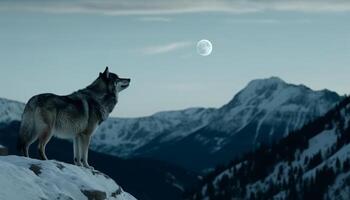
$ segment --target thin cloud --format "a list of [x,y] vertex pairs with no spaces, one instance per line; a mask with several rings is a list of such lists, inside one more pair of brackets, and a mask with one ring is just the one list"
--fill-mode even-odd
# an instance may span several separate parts
[[168,22],[172,21],[172,19],[163,17],[142,17],[137,19],[139,20],[137,21],[150,22]]
[[69,0],[54,1],[32,0],[22,0],[12,1],[6,0],[4,1],[0,1],[0,10],[12,10],[37,12],[60,13],[82,13],[93,14],[116,15],[145,15],[186,13],[205,12],[222,12],[239,14],[240,13],[271,11],[286,11],[309,12],[350,12],[350,0],[244,0],[218,0],[214,1],[208,0],[189,0],[185,1],[167,0],[103,0],[99,1],[87,0],[77,0],[73,1]]
[[181,49],[191,46],[192,43],[190,42],[172,42],[174,43],[164,44],[165,45],[150,46],[142,49],[141,52],[146,55],[153,55],[166,53]]
[[311,23],[312,21],[308,19],[295,19],[291,20],[279,19],[229,19],[225,20],[226,23],[241,24],[283,24],[287,23],[302,24]]
[[251,23],[256,24],[254,23],[263,24],[277,24],[281,23],[281,21],[277,19],[230,19],[225,21],[228,23],[232,23],[243,24]]

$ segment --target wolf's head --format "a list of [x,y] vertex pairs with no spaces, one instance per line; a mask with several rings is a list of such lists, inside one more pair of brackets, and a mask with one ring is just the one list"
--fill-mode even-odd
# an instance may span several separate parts
[[99,74],[99,78],[101,78],[104,82],[109,93],[117,94],[128,87],[130,83],[130,79],[128,78],[122,78],[117,75],[117,74],[109,72],[109,71],[108,67],[106,67],[104,72]]
[[122,78],[117,75],[117,74],[110,72],[109,71],[108,67],[106,67],[105,71],[100,73],[99,77],[88,87],[99,93],[112,94],[116,96],[117,96],[119,92],[120,92],[128,87],[130,83],[130,79],[128,78]]

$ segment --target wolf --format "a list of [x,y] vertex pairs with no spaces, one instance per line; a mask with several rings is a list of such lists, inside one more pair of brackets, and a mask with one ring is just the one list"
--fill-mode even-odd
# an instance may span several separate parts
[[93,169],[88,163],[88,150],[91,138],[94,132],[101,123],[106,120],[118,102],[118,94],[129,86],[130,82],[130,78],[121,78],[116,74],[110,72],[107,66],[105,71],[99,74],[98,78],[85,88],[77,91],[65,96],[61,96],[49,93],[36,95],[31,98],[26,105],[23,113],[17,145],[18,150],[25,156],[29,158],[29,146],[38,139],[38,148],[41,159],[46,160],[45,147],[53,135],[60,138],[73,140],[74,158],[74,164]]

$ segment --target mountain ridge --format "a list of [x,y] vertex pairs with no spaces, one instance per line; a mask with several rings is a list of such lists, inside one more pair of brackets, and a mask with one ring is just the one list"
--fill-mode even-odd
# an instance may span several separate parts
[[[300,127],[307,122],[323,114],[342,98],[336,93],[326,89],[314,91],[306,86],[290,84],[277,77],[272,77],[261,79],[256,79],[251,81],[225,104],[218,108],[206,108],[196,107],[175,111],[162,111],[149,116],[134,118],[118,118],[110,117],[100,126],[94,135],[91,144],[91,149],[104,153],[126,158],[135,157],[145,157],[163,160],[177,164],[188,169],[197,171],[213,167],[264,143],[271,143],[286,136],[290,132]],[[19,119],[25,104],[19,104],[18,109],[11,108],[16,114],[7,118],[12,119]],[[193,162],[192,157],[199,158],[194,162],[196,166],[191,166]],[[185,156],[179,155],[181,151]],[[180,150],[181,146],[185,149]]]
[[241,199],[345,199],[349,199],[350,163],[350,97],[346,97],[325,114],[306,124],[302,128],[291,133],[286,137],[271,146],[263,146],[233,161],[225,167],[218,168],[213,172],[204,177],[202,185],[193,192],[189,192],[186,199],[232,199],[236,198]]
[[[130,119],[127,125],[121,121],[112,118],[109,122],[102,124],[102,128],[98,130],[92,143],[94,149],[99,149],[103,152],[124,157],[151,157],[172,162],[193,170],[208,168],[225,161],[230,157],[255,147],[266,142],[270,143],[285,136],[289,132],[300,127],[305,123],[323,114],[343,97],[329,90],[321,90],[315,91],[303,85],[290,84],[277,77],[252,80],[226,104],[218,108],[199,108],[191,110],[199,115],[186,116],[186,111],[190,109],[168,112],[176,115],[176,118],[167,118],[167,112],[157,113],[148,117]],[[199,165],[191,168],[192,158],[205,157],[213,162],[207,163],[202,159],[194,161]],[[240,140],[236,135],[243,139],[243,144],[237,144],[231,141]],[[183,158],[177,154],[176,149],[184,154]],[[230,150],[231,146],[236,148],[235,153]],[[188,148],[187,151],[178,149],[181,147]],[[283,128],[283,134],[278,130]],[[195,155],[193,149],[197,149]]]

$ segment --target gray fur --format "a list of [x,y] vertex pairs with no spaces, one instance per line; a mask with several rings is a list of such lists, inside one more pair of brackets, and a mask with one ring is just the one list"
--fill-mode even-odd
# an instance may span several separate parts
[[41,158],[46,160],[45,148],[47,144],[52,136],[69,139],[73,139],[74,155],[74,164],[91,168],[88,163],[88,149],[91,137],[98,125],[106,119],[114,108],[118,101],[118,93],[128,87],[130,79],[119,78],[116,74],[108,72],[108,68],[91,84],[85,88],[66,96],[60,96],[53,94],[40,94],[33,97],[27,103],[23,113],[18,142],[18,149],[27,157],[29,157],[28,148],[34,141],[39,140],[38,147]]

